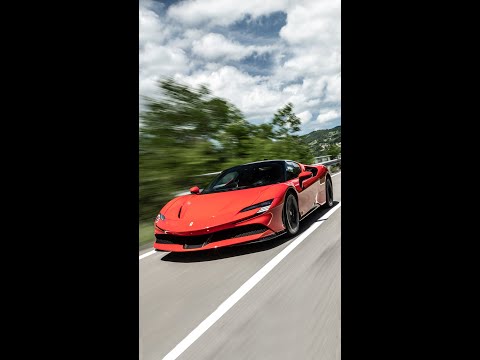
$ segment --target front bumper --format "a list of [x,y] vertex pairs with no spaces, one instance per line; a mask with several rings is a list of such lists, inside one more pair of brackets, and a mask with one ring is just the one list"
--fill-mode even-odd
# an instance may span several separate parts
[[249,242],[276,235],[272,230],[268,230],[260,234],[253,235],[230,239],[223,240],[212,242],[204,242],[196,244],[182,244],[168,243],[165,241],[157,239],[154,244],[154,248],[159,250],[175,252],[179,252],[194,251],[211,249]]
[[211,249],[267,239],[277,236],[283,229],[283,225],[279,224],[278,219],[279,217],[281,222],[281,211],[282,207],[278,206],[267,213],[260,215],[248,220],[232,224],[226,224],[209,229],[204,229],[200,231],[179,233],[155,230],[155,234],[156,240],[154,244],[154,248],[162,251],[179,252],[195,251]]

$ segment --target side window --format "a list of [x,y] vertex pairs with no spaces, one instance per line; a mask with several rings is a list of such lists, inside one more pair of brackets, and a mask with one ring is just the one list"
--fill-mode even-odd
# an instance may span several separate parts
[[298,164],[291,162],[286,162],[286,179],[287,181],[295,178],[300,174],[301,170],[300,166]]

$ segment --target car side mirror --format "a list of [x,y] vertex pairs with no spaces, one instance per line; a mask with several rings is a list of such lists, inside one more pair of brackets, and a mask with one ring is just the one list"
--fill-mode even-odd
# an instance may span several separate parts
[[309,171],[304,171],[300,173],[298,177],[299,179],[300,184],[302,187],[303,188],[302,182],[307,179],[312,177],[313,175],[313,173]]
[[193,194],[198,194],[200,190],[198,186],[192,186],[194,187],[190,188],[190,193]]
[[309,178],[313,176],[313,173],[309,171],[304,171],[299,174],[299,180],[302,181]]

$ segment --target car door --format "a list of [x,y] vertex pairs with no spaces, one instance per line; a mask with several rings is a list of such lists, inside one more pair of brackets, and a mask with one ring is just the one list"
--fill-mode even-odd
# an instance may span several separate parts
[[286,167],[287,181],[291,180],[296,189],[298,193],[298,204],[300,215],[301,216],[305,215],[314,205],[316,199],[316,195],[318,190],[316,184],[319,182],[311,179],[304,180],[303,187],[300,183],[298,176],[301,172],[301,168],[299,164],[295,162],[291,161],[286,161]]

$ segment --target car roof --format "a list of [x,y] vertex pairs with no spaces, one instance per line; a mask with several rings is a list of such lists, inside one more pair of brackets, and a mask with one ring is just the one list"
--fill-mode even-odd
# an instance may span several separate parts
[[223,173],[232,169],[248,165],[257,164],[267,163],[276,162],[290,162],[288,161],[294,162],[300,165],[301,166],[299,162],[291,160],[283,159],[274,159],[270,160],[264,160],[247,163],[235,165],[221,171],[220,173]]
[[282,159],[274,159],[270,160],[264,160],[252,162],[244,164],[237,165],[239,166],[244,165],[257,164],[261,163],[276,162],[283,162],[292,161],[294,160]]

